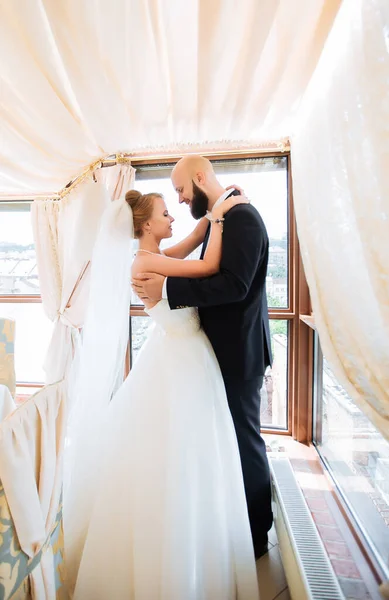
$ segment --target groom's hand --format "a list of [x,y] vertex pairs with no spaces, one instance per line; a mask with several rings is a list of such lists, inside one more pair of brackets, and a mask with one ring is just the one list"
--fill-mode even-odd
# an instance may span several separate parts
[[161,275],[153,273],[140,273],[132,279],[132,288],[135,293],[141,300],[157,303],[162,299],[162,290],[165,277]]

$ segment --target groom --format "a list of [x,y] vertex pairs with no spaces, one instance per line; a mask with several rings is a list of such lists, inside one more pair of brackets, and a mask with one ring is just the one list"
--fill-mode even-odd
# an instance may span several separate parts
[[[260,434],[260,392],[266,367],[271,364],[271,352],[266,289],[266,276],[268,260],[268,235],[262,219],[256,209],[250,204],[241,204],[230,210],[225,216],[222,255],[219,273],[208,278],[194,279],[171,277],[166,278],[155,274],[141,274],[133,282],[133,289],[141,299],[147,298],[156,302],[166,297],[171,308],[198,307],[202,326],[212,345],[220,365],[239,445],[250,523],[256,558],[265,553],[268,547],[268,532],[272,524],[270,476],[265,444]],[[180,203],[187,203],[194,219],[199,219],[232,194],[239,194],[236,190],[226,191],[218,181],[210,161],[200,156],[183,157],[174,167],[171,178]],[[203,244],[202,259],[209,235],[209,227]]]

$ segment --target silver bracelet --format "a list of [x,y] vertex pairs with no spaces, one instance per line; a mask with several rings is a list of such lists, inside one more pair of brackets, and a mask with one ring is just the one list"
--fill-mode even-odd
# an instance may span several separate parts
[[213,224],[213,223],[220,224],[221,226],[221,232],[223,232],[223,223],[225,219],[223,218],[217,218],[215,219],[211,217],[208,217],[209,221]]

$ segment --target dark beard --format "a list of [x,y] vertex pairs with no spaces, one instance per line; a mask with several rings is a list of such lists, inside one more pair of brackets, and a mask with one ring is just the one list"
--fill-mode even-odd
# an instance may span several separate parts
[[198,220],[205,216],[207,211],[209,200],[206,194],[193,182],[193,197],[191,203],[190,210],[192,215],[194,219]]

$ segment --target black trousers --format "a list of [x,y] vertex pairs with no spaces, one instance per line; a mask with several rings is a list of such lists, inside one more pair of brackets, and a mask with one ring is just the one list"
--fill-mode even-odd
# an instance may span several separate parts
[[263,377],[246,380],[224,377],[224,381],[229,405],[236,431],[242,466],[247,504],[254,549],[261,549],[267,538],[267,532],[271,528],[273,520],[271,505],[271,497],[270,474],[265,443],[260,433],[260,391],[263,381]]

